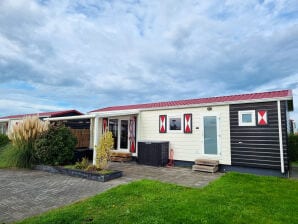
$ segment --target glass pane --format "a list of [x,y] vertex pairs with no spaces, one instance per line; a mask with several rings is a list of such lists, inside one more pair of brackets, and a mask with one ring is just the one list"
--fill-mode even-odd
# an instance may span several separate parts
[[252,121],[252,114],[242,114],[242,122],[245,123],[251,123]]
[[113,135],[114,141],[114,149],[117,149],[118,147],[117,143],[118,141],[118,119],[110,119],[109,122],[109,131],[111,131]]
[[181,130],[181,118],[171,118],[169,119],[170,123],[170,130]]
[[204,150],[205,154],[217,154],[217,120],[216,116],[205,116],[204,119]]
[[120,148],[123,149],[127,149],[128,147],[128,120],[121,120],[121,131],[120,144]]

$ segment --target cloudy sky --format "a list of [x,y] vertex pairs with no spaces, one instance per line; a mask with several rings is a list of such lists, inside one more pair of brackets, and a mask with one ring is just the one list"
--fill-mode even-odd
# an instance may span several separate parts
[[[229,0],[225,1],[195,0],[143,0],[114,0],[60,0],[0,0],[0,116],[36,112],[75,109],[85,112],[106,106],[203,97],[293,88],[294,94],[294,102],[298,109],[298,0],[257,1]],[[298,113],[290,115],[298,121]]]

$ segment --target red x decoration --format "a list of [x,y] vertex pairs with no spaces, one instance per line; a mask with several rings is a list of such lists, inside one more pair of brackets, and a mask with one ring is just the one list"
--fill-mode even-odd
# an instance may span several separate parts
[[102,132],[103,134],[106,130],[107,132],[108,122],[108,118],[103,118],[102,127]]
[[184,133],[192,133],[192,114],[184,114]]
[[167,116],[165,115],[160,115],[159,118],[159,132],[162,133],[166,133],[166,127],[167,129],[166,125],[167,121]]
[[258,111],[258,125],[266,125],[268,124],[267,115],[267,111],[263,110],[259,110],[261,111]]

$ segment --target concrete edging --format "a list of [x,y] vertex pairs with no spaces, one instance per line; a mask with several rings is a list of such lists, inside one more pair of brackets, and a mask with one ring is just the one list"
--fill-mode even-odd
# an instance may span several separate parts
[[105,182],[116,178],[122,177],[122,171],[120,171],[116,170],[111,173],[107,174],[102,174],[86,171],[74,169],[65,168],[60,166],[39,165],[38,165],[37,165],[33,167],[34,169],[51,173],[57,173],[70,176],[78,177],[101,182]]

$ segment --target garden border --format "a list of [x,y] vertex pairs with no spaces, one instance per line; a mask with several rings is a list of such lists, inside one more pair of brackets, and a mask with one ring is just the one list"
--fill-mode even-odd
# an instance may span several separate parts
[[122,171],[115,170],[108,174],[103,174],[80,170],[74,169],[65,168],[60,166],[39,165],[38,165],[34,166],[34,169],[51,173],[57,173],[70,176],[78,177],[86,179],[93,180],[101,182],[104,182],[121,177],[122,177]]

